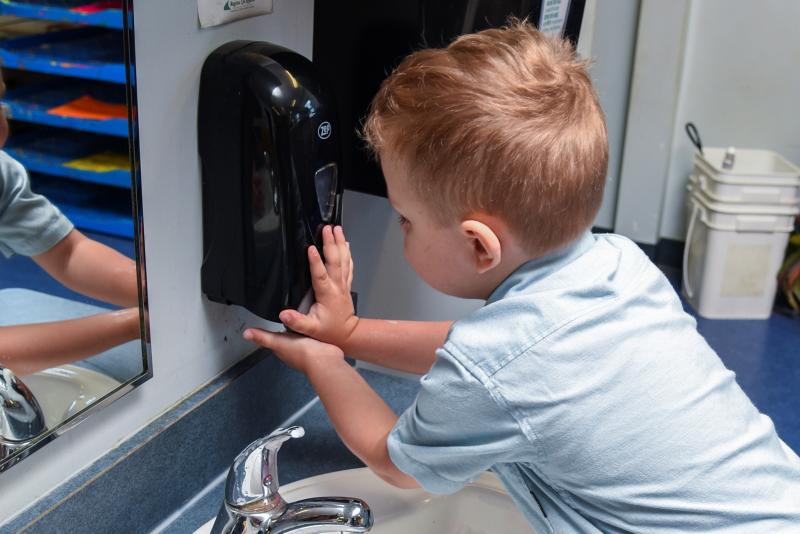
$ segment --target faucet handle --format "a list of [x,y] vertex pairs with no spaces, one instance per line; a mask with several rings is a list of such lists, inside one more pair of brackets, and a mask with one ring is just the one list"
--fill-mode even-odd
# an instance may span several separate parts
[[239,509],[257,507],[261,513],[284,507],[284,503],[278,492],[279,488],[277,465],[277,453],[284,442],[292,438],[300,438],[306,433],[300,425],[287,428],[279,428],[269,435],[253,442],[244,449],[235,459],[230,469],[226,483],[226,501],[228,506]]

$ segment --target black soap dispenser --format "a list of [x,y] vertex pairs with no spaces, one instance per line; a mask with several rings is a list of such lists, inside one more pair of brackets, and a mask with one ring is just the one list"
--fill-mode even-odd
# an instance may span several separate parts
[[312,244],[321,249],[321,228],[327,224],[340,224],[343,183],[340,174],[340,150],[333,97],[316,74],[312,62],[297,53],[267,42],[235,41],[223,45],[209,55],[202,68],[198,115],[198,141],[202,175],[204,253],[201,274],[202,290],[212,301],[243,306],[264,319],[278,322],[278,313],[285,308],[307,310],[313,300],[306,249]]

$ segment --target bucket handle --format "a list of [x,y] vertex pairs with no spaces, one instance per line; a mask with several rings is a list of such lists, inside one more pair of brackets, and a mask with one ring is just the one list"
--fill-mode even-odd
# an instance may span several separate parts
[[693,122],[687,122],[685,125],[685,130],[690,140],[700,153],[702,155],[704,155],[702,142],[697,128]]
[[701,190],[706,193],[710,192],[710,188],[708,185],[707,178],[705,174],[703,173],[699,173],[695,175],[697,178],[698,185]]
[[688,263],[690,246],[696,223],[696,221],[700,212],[700,206],[695,202],[693,202],[693,209],[689,224],[687,231],[687,235],[682,260],[682,277],[683,285],[686,295],[690,299],[694,297],[694,291],[689,281]]

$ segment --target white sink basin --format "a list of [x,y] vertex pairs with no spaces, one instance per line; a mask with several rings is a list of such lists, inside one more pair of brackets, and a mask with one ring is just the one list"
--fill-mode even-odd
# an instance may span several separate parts
[[[372,534],[481,534],[485,533],[528,534],[534,532],[493,473],[484,473],[478,480],[452,495],[437,495],[428,493],[420,489],[406,490],[396,488],[382,481],[367,468],[361,468],[336,472],[304,479],[282,487],[279,493],[288,501],[315,497],[334,496],[356,497],[364,500],[371,507],[375,522]],[[194,533],[205,534],[211,533],[213,518]]]
[[32,392],[42,408],[47,428],[52,429],[68,418],[96,402],[116,388],[120,386],[120,382],[95,371],[77,366],[68,364],[21,377],[21,379]]

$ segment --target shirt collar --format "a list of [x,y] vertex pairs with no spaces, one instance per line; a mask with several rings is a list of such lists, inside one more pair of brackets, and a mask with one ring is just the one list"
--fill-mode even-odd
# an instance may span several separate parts
[[542,281],[566,266],[589,250],[595,242],[595,237],[588,229],[576,239],[565,246],[544,256],[530,260],[524,263],[508,276],[491,294],[485,304],[490,304],[499,300],[515,294],[528,292],[536,285],[538,290]]

